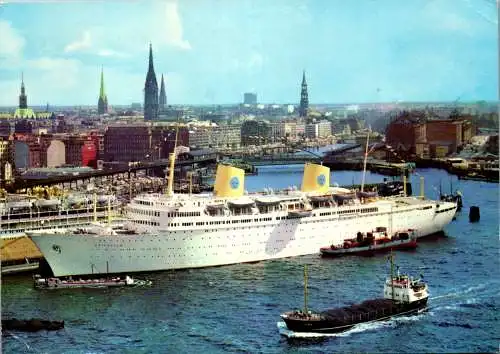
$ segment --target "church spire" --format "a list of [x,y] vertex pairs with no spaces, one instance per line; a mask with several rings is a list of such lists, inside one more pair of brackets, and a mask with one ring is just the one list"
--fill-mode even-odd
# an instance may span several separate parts
[[306,79],[305,74],[305,70],[303,70],[303,75],[301,87],[301,94],[299,112],[300,117],[307,117],[308,111],[309,100],[308,99],[308,91]]
[[150,43],[149,50],[149,65],[148,70],[150,70],[154,72],[153,55],[152,47],[152,43]]
[[154,69],[153,58],[152,45],[150,42],[149,53],[149,62],[148,71],[146,77],[144,92],[144,120],[156,120],[158,117],[158,86],[156,76]]
[[27,97],[25,91],[24,78],[24,74],[22,71],[21,84],[21,92],[19,96],[19,108],[24,109],[28,108],[27,107]]
[[100,97],[104,98],[105,96],[104,81],[103,68],[101,68],[101,74],[100,89],[100,93],[99,97]]
[[105,93],[104,83],[104,79],[103,68],[101,68],[100,90],[98,101],[98,114],[103,114],[108,113],[108,104],[107,97]]
[[159,99],[159,110],[160,112],[164,112],[167,104],[167,99],[165,86],[164,77],[162,73],[160,90]]

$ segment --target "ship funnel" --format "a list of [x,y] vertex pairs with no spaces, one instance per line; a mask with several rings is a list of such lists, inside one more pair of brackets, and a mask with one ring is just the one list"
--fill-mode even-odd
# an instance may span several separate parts
[[215,182],[214,187],[214,192],[215,196],[220,197],[241,197],[244,193],[244,177],[245,171],[242,169],[226,165],[220,164],[217,167]]
[[330,168],[317,164],[305,163],[304,171],[301,189],[304,192],[311,192],[315,191],[320,192],[326,192],[329,190],[330,176]]

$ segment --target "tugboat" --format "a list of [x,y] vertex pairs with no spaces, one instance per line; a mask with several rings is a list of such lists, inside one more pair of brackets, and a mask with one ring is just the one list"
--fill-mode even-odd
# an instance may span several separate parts
[[345,240],[343,244],[320,248],[321,256],[328,256],[357,255],[372,255],[377,252],[382,252],[394,249],[413,249],[417,247],[416,234],[414,229],[408,229],[407,231],[395,233],[392,237],[388,237],[386,229],[382,227],[378,227],[375,232],[369,232],[365,234],[358,232],[357,237],[352,239]]
[[394,267],[392,253],[390,257],[391,265],[391,274],[385,282],[384,289],[384,297],[365,301],[359,304],[317,312],[310,311],[307,307],[307,268],[304,269],[304,310],[291,311],[280,314],[289,331],[324,334],[331,333],[339,333],[350,329],[358,324],[384,320],[397,316],[414,314],[426,308],[428,297],[428,289],[426,283],[419,279],[413,279],[407,275],[393,274]]

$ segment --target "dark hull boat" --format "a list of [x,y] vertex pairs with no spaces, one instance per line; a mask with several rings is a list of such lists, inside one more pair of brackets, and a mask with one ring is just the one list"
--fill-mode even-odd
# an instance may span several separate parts
[[11,330],[29,332],[36,332],[42,330],[52,331],[53,330],[59,330],[64,328],[64,321],[53,321],[38,319],[33,318],[29,320],[21,320],[15,318],[11,319],[2,319],[2,330]]
[[281,316],[288,329],[295,332],[326,333],[339,333],[350,329],[356,325],[362,323],[385,320],[395,317],[414,314],[426,308],[427,302],[427,298],[415,302],[410,304],[401,304],[388,299],[378,299],[368,300],[355,305],[327,310],[317,314],[311,313],[306,315],[301,311],[295,311],[291,313],[286,313]]
[[325,334],[342,332],[348,330],[357,325],[363,323],[385,320],[396,316],[409,315],[416,313],[426,308],[428,297],[427,285],[419,279],[414,279],[406,275],[393,275],[393,269],[392,252],[391,255],[391,275],[386,280],[384,286],[384,294],[383,298],[367,300],[358,304],[316,312],[308,310],[307,305],[307,273],[305,268],[304,273],[304,310],[290,311],[281,314],[281,317],[285,323],[288,330],[295,332]]

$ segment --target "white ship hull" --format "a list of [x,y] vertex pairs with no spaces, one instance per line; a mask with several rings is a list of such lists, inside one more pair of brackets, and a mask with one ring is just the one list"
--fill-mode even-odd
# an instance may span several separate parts
[[[163,224],[156,226],[145,226],[151,233],[132,235],[93,236],[85,235],[56,235],[30,236],[44,255],[56,277],[62,276],[104,273],[108,270],[112,273],[126,273],[215,266],[305,255],[319,253],[320,247],[340,243],[355,236],[357,232],[368,232],[378,227],[386,227],[390,234],[399,231],[410,229],[416,230],[417,238],[439,232],[453,219],[456,211],[456,204],[447,202],[438,202],[413,198],[396,198],[392,200],[382,200],[364,205],[354,205],[338,207],[313,209],[311,216],[299,218],[289,218],[286,211],[282,211],[265,214],[214,217],[204,215],[193,217],[190,221],[204,220],[184,225],[180,223],[167,227]],[[372,207],[376,212],[359,212],[362,207]],[[163,220],[163,214],[158,214],[159,220]]]

